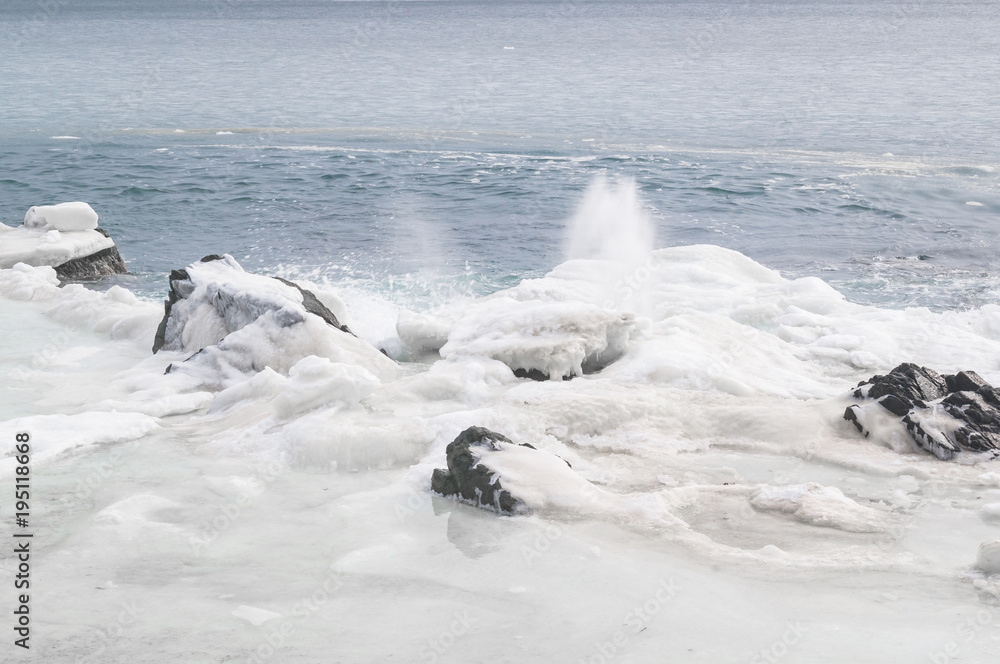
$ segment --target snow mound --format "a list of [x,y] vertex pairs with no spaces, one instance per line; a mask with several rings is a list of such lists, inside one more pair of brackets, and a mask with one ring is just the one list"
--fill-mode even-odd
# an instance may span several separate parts
[[765,485],[758,488],[750,498],[751,505],[758,510],[779,512],[809,525],[829,527],[852,532],[876,532],[882,529],[883,514],[876,510],[859,504],[846,496],[837,487],[828,487],[812,482],[799,485],[773,486]]
[[27,212],[24,219],[24,227],[31,228],[68,232],[93,230],[98,227],[98,215],[88,203],[82,202],[68,202],[55,205],[33,206]]

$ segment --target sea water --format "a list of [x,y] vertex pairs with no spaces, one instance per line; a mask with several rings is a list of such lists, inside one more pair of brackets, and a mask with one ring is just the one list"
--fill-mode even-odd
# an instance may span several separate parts
[[[40,270],[0,273],[0,450],[11,451],[14,431],[30,430],[34,440],[32,651],[13,655],[36,662],[381,661],[991,661],[1000,650],[1000,586],[974,566],[979,543],[997,537],[1000,472],[990,463],[948,464],[914,450],[862,438],[841,418],[851,386],[904,360],[1000,381],[1000,300],[996,234],[1000,210],[1000,13],[995,3],[471,2],[89,1],[69,3],[7,0],[0,10],[0,222],[17,226],[30,206],[87,200],[118,244],[131,274],[60,289]],[[161,376],[172,356],[149,354],[170,271],[212,253],[233,255],[248,271],[294,279],[344,303],[351,329],[401,362],[370,394],[308,407],[295,401],[294,378],[261,374],[236,391],[177,390]],[[500,291],[527,300],[546,296],[627,313],[638,322],[625,357],[600,373],[566,382],[535,383],[462,352],[434,364],[409,352],[395,325],[408,314],[470,319],[471,330],[504,318],[489,296]],[[503,518],[431,495],[428,481],[454,435],[471,424],[487,426],[569,460],[587,489],[511,468],[536,507],[530,517]],[[11,502],[0,501],[4,539],[14,530]],[[12,616],[14,591],[6,581],[1,615]],[[13,486],[13,458],[5,457],[0,480]],[[15,559],[4,553],[3,578],[13,579]]]

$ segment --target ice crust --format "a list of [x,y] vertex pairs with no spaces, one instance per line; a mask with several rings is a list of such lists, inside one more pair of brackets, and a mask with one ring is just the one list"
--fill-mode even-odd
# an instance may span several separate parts
[[[407,302],[394,340],[420,361],[393,363],[371,344],[384,340],[383,305],[350,306],[352,337],[303,312],[297,290],[255,275],[226,276],[209,264],[197,278],[179,346],[151,355],[148,349],[163,308],[118,287],[102,293],[71,285],[60,288],[53,268],[22,265],[0,271],[0,303],[5,329],[0,475],[11,472],[13,431],[31,430],[48,494],[67,497],[46,507],[47,527],[61,534],[38,560],[47,585],[38,591],[56,620],[71,624],[54,595],[85,598],[97,622],[113,621],[124,600],[141,602],[148,615],[133,628],[140,642],[166,647],[162,624],[206,625],[199,649],[223,656],[219,642],[253,651],[262,643],[259,630],[294,620],[294,655],[313,662],[329,655],[330,625],[359,625],[337,642],[357,653],[415,652],[465,610],[478,619],[477,639],[455,640],[454,661],[473,659],[495,624],[512,625],[495,647],[511,647],[514,632],[533,645],[514,654],[520,662],[586,658],[601,626],[617,625],[673,577],[680,589],[634,641],[633,661],[717,642],[721,659],[736,660],[761,645],[763,628],[794,617],[810,630],[801,652],[835,651],[840,659],[862,662],[841,635],[872,629],[918,659],[955,636],[953,626],[986,598],[1000,598],[992,551],[979,545],[995,538],[1000,476],[987,462],[947,463],[898,442],[891,422],[862,406],[872,436],[863,440],[841,416],[856,383],[905,359],[945,371],[972,369],[1000,383],[1000,306],[940,314],[924,309],[887,310],[853,304],[819,279],[788,279],[734,251],[703,245],[655,250],[631,267],[618,260],[575,259],[491,297],[443,303],[428,310]],[[447,443],[468,426],[490,427],[545,454],[506,450],[489,457],[507,488],[531,506],[532,516],[500,517],[429,493],[431,471],[443,466]],[[326,582],[330,599],[300,622],[293,616]],[[518,379],[512,366],[543,370],[551,379],[581,371],[572,381]],[[583,373],[588,356],[618,353],[600,372]],[[971,658],[989,652],[994,644],[984,638],[967,646]],[[387,620],[397,627],[391,649],[378,638]],[[214,293],[233,302],[227,317],[210,304]],[[254,570],[254,585],[224,571]]]

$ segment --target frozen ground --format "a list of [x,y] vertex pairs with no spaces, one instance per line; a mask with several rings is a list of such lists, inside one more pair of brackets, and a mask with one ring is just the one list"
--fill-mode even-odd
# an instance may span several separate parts
[[[852,304],[818,278],[790,280],[734,251],[706,245],[652,250],[629,195],[597,184],[592,192],[637,229],[624,249],[595,257],[584,240],[592,224],[578,217],[569,260],[547,275],[485,298],[386,314],[353,294],[342,313],[361,341],[321,325],[280,328],[268,313],[204,340],[224,362],[183,361],[197,348],[149,351],[163,308],[116,286],[103,294],[77,286],[58,287],[51,267],[0,270],[1,363],[0,483],[12,484],[14,432],[32,436],[32,651],[19,659],[42,662],[686,662],[992,662],[1000,651],[1000,579],[975,568],[981,542],[996,538],[1000,518],[1000,470],[995,463],[945,462],[900,444],[891,430],[864,440],[842,416],[854,384],[907,360],[949,372],[969,368],[1000,383],[1000,307],[937,314],[924,309],[890,310]],[[450,440],[470,425],[485,426],[564,458],[573,466],[535,467],[516,456],[497,455],[509,487],[534,509],[531,516],[502,517],[430,494],[430,477]],[[513,370],[530,366],[554,378],[582,371],[587,357],[604,353],[616,360],[598,372],[541,382],[515,377]],[[10,504],[5,501],[0,537],[11,542]],[[11,616],[13,592],[2,592],[0,614]],[[15,561],[5,549],[0,562],[8,579]],[[403,360],[396,367],[373,348],[377,345]],[[337,303],[337,293],[317,289],[320,300]]]

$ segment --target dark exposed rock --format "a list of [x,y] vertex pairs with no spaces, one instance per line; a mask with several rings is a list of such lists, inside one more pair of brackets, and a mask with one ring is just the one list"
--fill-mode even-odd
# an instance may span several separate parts
[[[274,302],[259,300],[256,294],[220,288],[212,292],[212,304],[218,313],[226,322],[228,330],[237,329],[250,320],[273,310],[280,325],[287,326],[302,322],[302,313],[285,308],[277,308]],[[156,353],[169,343],[168,334],[171,316],[177,303],[189,297],[196,287],[187,269],[175,269],[170,272],[168,296],[164,303],[164,315],[155,333],[152,352]],[[302,305],[306,312],[317,315],[329,325],[353,335],[349,328],[339,322],[334,314],[311,292],[290,281],[277,277],[269,277],[285,285],[296,289],[302,295]],[[226,260],[222,256],[211,254],[200,259],[200,263]],[[188,267],[194,268],[196,264]]]
[[[867,397],[877,399],[884,396],[891,395],[911,404],[933,400],[942,397],[949,391],[946,379],[935,371],[909,363],[905,363],[898,366],[885,376],[877,375],[865,383],[861,383],[853,395],[857,398]],[[870,386],[866,393],[864,389],[866,385]]]
[[446,450],[448,469],[435,469],[432,478],[432,490],[444,496],[456,495],[473,505],[509,514],[528,512],[526,505],[501,485],[502,478],[494,471],[481,462],[481,451],[502,451],[505,444],[535,449],[531,444],[515,443],[501,434],[482,427],[470,427],[464,431],[449,444]]
[[[115,274],[127,274],[127,269],[117,247],[112,246],[89,255],[67,261],[55,267],[57,276],[64,281],[73,281],[94,279]],[[103,228],[94,229],[106,237],[111,237]]]
[[[930,369],[907,363],[898,366],[885,376],[877,375],[867,382],[860,384],[853,394],[858,399],[874,399],[883,409],[900,418],[914,441],[919,447],[946,460],[964,452],[1000,456],[1000,392],[973,371],[964,371],[954,375],[941,375]],[[853,404],[845,410],[844,419],[851,421],[867,438],[869,434],[863,423],[863,404]]]
[[[521,500],[515,497],[500,484],[500,478],[490,469],[479,462],[478,450],[502,450],[501,443],[516,445],[506,436],[481,427],[469,427],[449,444],[446,451],[448,470],[439,469],[434,472],[432,479],[432,489],[443,495],[457,495],[477,506],[490,508],[502,513],[516,513],[528,511]],[[534,449],[531,445],[522,445]]]
[[275,279],[291,287],[295,288],[302,294],[303,300],[303,305],[307,312],[317,315],[330,325],[348,333],[353,334],[346,325],[339,323],[336,317],[311,291],[304,289],[292,282],[279,277],[274,277]]

